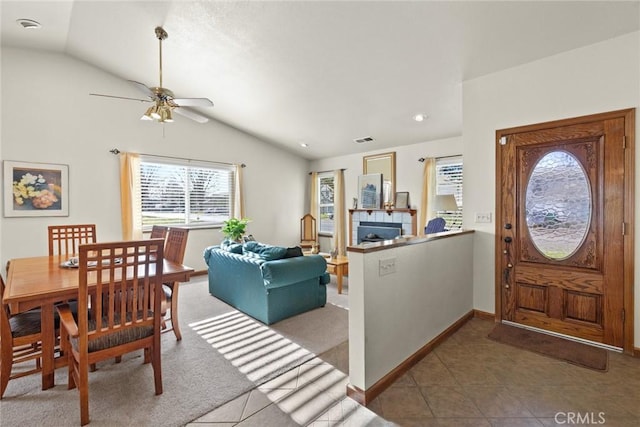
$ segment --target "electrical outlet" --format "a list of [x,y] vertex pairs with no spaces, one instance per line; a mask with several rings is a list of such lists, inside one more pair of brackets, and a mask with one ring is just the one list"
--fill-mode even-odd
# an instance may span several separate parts
[[475,213],[475,223],[491,223],[492,221],[492,215],[489,211],[484,213]]
[[396,272],[396,258],[391,258],[389,259],[379,260],[379,276],[386,276],[384,275],[392,274]]

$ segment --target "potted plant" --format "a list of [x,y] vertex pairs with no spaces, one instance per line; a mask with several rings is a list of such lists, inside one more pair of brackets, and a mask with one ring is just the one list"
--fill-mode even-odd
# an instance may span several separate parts
[[244,234],[245,234],[246,226],[251,220],[247,218],[237,219],[239,218],[231,218],[228,220],[223,222],[224,225],[221,230],[225,237],[230,240],[239,242]]

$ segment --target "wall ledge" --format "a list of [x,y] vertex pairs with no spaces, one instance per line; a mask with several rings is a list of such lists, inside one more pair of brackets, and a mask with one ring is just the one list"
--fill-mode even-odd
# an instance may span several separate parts
[[474,233],[474,230],[458,230],[454,231],[451,231],[420,236],[398,238],[391,240],[387,240],[380,242],[360,243],[362,244],[347,247],[347,252],[368,253],[394,248],[427,242],[430,241],[453,237]]

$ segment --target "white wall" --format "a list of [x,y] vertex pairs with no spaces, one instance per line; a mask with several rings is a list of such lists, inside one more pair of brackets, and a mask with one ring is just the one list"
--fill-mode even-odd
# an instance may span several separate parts
[[[420,242],[367,253],[349,252],[349,376],[351,385],[365,391],[472,310],[473,298],[472,261],[473,233],[464,233],[430,240],[419,238],[408,239]],[[379,262],[392,260],[395,264],[395,273],[379,276]]]
[[[358,197],[357,182],[358,176],[363,174],[363,157],[368,155],[396,151],[396,191],[408,191],[410,195],[410,203],[412,208],[418,209],[422,195],[422,178],[425,165],[417,160],[422,157],[437,157],[462,154],[462,137],[456,137],[450,138],[379,150],[350,155],[323,159],[310,162],[310,171],[325,171],[345,168],[345,214],[346,234],[348,234],[348,223],[349,219],[348,212],[353,206],[352,199]],[[321,251],[329,252],[331,248],[331,242],[329,238],[320,238]],[[344,241],[348,245],[348,235]],[[308,202],[305,206],[308,211]]]
[[[5,218],[0,219],[1,240],[0,249],[2,266],[9,258],[47,254],[47,225],[71,223],[97,223],[98,240],[104,241],[121,239],[118,157],[108,152],[112,147],[127,151],[232,163],[244,163],[246,216],[253,219],[247,228],[257,239],[274,244],[288,245],[299,243],[299,219],[303,215],[308,161],[214,120],[202,125],[178,115],[174,123],[165,125],[138,121],[146,106],[137,102],[88,96],[93,92],[136,97],[136,91],[125,81],[64,55],[2,48],[2,122],[0,152],[5,160],[69,164],[69,217]],[[207,269],[201,254],[206,246],[219,243],[223,237],[218,229],[191,230],[184,262],[198,270]]]
[[[473,224],[474,212],[495,212],[495,131],[499,129],[628,108],[638,107],[640,103],[640,33],[634,33],[465,82],[463,88],[464,193],[464,225],[476,229],[474,244],[474,308],[493,313],[495,308],[494,275],[494,248],[495,224]],[[635,346],[640,345],[640,292],[639,269],[635,268]],[[635,265],[640,265],[640,237],[636,232]],[[636,172],[640,167],[640,150],[636,148]],[[636,140],[640,134],[640,120],[636,118]],[[636,194],[636,212],[639,212],[640,197]],[[636,179],[640,181],[640,174],[636,173]],[[640,188],[636,181],[636,189]]]

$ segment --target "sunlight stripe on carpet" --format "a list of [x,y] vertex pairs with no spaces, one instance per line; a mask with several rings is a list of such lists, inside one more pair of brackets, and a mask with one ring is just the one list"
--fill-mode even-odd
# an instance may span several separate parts
[[286,338],[264,325],[236,310],[218,316],[190,323],[189,326],[252,381],[259,385],[316,356],[312,353]]

